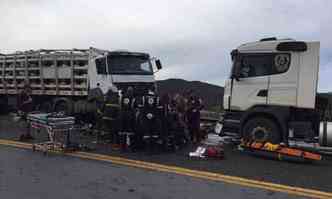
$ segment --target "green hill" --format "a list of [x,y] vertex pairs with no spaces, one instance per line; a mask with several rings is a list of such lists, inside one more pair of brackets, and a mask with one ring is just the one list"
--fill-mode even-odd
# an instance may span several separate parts
[[163,80],[157,81],[158,88],[158,92],[162,95],[166,93],[173,95],[177,93],[183,93],[190,89],[191,89],[200,97],[201,97],[205,106],[205,109],[212,110],[216,110],[214,111],[220,110],[221,106],[223,102],[223,97],[224,89],[223,87],[207,83],[198,81],[188,81],[181,79],[166,79],[168,80]]

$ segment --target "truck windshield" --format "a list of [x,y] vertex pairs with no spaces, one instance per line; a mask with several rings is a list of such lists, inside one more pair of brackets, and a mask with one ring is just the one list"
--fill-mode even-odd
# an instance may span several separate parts
[[108,56],[107,63],[108,61],[108,70],[110,74],[144,74],[149,75],[153,73],[152,66],[149,58],[147,57],[140,56],[116,55],[110,55],[112,56]]

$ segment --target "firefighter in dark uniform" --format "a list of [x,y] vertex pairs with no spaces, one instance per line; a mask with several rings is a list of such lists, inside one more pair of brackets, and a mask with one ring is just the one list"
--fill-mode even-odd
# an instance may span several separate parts
[[167,94],[163,94],[160,99],[160,103],[162,107],[163,105],[163,113],[166,117],[167,116],[169,107],[170,107],[171,99],[171,98],[170,94],[166,93]]
[[195,143],[199,142],[201,138],[200,131],[200,111],[203,107],[202,104],[202,100],[198,97],[192,93],[191,94],[187,102],[187,123],[190,135],[193,143]]
[[95,88],[91,89],[88,94],[88,103],[92,104],[93,106],[94,108],[95,106],[96,111],[91,112],[87,114],[88,119],[95,127],[98,131],[102,130],[100,129],[102,124],[102,118],[104,106],[104,95],[99,83],[97,83]]
[[149,91],[148,95],[143,96],[143,106],[140,112],[139,119],[140,127],[138,131],[139,135],[139,139],[138,144],[142,147],[144,135],[148,137],[148,147],[149,151],[152,151],[152,147],[153,143],[152,142],[156,139],[161,139],[162,137],[162,129],[161,116],[163,113],[163,108],[159,106],[159,98],[151,91]]
[[121,107],[120,120],[119,125],[120,123],[119,133],[120,143],[123,150],[127,149],[131,144],[133,136],[135,132],[135,100],[133,87],[128,86],[126,93],[121,97]]
[[110,132],[110,137],[112,144],[119,144],[119,140],[118,136],[119,126],[118,121],[119,123],[120,109],[120,100],[118,88],[113,85],[109,89],[106,95],[106,99],[103,116],[103,121],[106,123],[107,131]]

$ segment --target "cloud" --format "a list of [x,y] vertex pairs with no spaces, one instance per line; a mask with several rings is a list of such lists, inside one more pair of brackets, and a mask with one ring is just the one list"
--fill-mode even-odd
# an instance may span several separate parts
[[[1,51],[47,48],[87,48],[91,46],[108,49],[124,49],[148,52],[154,56],[158,56],[163,61],[164,69],[156,74],[160,79],[177,77],[192,80],[200,80],[222,85],[230,70],[230,61],[229,52],[242,43],[252,41],[271,36],[295,38],[301,40],[316,40],[321,41],[321,59],[322,67],[331,67],[326,65],[332,56],[332,11],[332,1],[326,0],[317,0],[313,1],[299,0],[288,1],[258,0],[243,1],[239,0],[170,0],[166,1],[146,0],[135,1],[125,0],[120,1],[112,0],[101,0],[97,1],[85,0],[2,0],[0,8],[1,17],[0,21],[1,29],[0,33]],[[320,88],[325,89],[329,82],[324,76],[320,82]]]
[[319,73],[319,79],[318,86],[321,92],[332,92],[332,84],[331,80],[332,74],[332,61],[329,62],[323,65],[321,65]]

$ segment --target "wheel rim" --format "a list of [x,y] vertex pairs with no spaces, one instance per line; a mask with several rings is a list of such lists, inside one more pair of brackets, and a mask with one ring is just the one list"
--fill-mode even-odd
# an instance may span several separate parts
[[61,102],[56,105],[55,110],[57,112],[67,112],[67,106],[65,102]]
[[44,103],[39,106],[39,110],[43,112],[49,112],[51,109],[51,105],[48,103]]
[[251,134],[251,139],[255,141],[261,142],[265,142],[269,137],[270,131],[265,127],[258,126],[258,127],[253,128],[253,131],[252,129],[250,136]]

